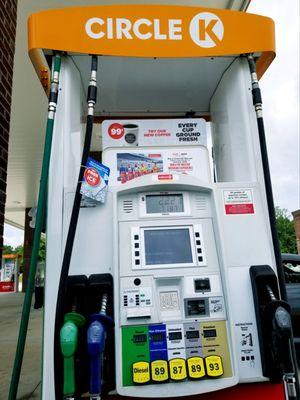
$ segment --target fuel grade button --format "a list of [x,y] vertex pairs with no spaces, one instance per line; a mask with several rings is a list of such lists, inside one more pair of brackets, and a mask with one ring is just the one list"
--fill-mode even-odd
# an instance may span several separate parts
[[152,362],[151,363],[151,373],[152,381],[157,382],[164,382],[168,380],[169,378],[168,368],[168,364],[167,361],[163,360],[156,360]]
[[186,379],[187,377],[186,363],[184,359],[176,358],[173,359],[169,361],[170,378],[175,381],[180,381]]
[[199,379],[205,376],[206,375],[205,371],[204,362],[202,357],[192,357],[187,360],[188,372],[188,374],[189,378],[194,379]]
[[222,358],[219,356],[215,355],[213,356],[209,356],[205,358],[205,363],[207,375],[211,377],[217,377],[222,376],[224,372],[223,369]]
[[135,362],[132,367],[133,375],[133,382],[137,384],[142,384],[146,383],[150,381],[150,370],[149,363],[147,362],[142,361],[140,362]]

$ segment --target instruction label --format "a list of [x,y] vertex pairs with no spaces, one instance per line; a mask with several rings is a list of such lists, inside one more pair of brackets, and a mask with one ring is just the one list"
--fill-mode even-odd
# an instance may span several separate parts
[[253,193],[251,189],[236,189],[232,190],[223,190],[223,196],[225,208],[225,212],[227,215],[242,214],[254,214]]

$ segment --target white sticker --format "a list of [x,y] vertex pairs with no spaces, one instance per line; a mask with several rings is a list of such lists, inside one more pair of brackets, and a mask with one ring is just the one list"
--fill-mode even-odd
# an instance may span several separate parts
[[160,292],[160,308],[162,311],[169,310],[179,310],[179,301],[178,292],[176,291],[170,291],[168,292]]
[[235,189],[231,190],[223,190],[223,196],[225,208],[225,212],[227,215],[244,214],[254,214],[254,209],[253,194],[251,189]]

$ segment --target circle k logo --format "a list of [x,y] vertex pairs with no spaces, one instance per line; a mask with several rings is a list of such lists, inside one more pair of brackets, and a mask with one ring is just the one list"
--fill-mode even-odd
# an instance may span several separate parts
[[195,44],[201,47],[206,48],[211,48],[216,46],[222,41],[224,34],[224,26],[220,18],[214,14],[209,12],[202,12],[193,17],[190,24],[190,35]]
[[220,18],[216,15],[210,12],[201,12],[194,16],[189,23],[189,33],[182,19],[152,18],[141,18],[133,21],[127,18],[101,18],[95,17],[88,20],[85,25],[85,31],[90,38],[98,40],[123,40],[162,41],[182,41],[191,40],[198,46],[204,48],[211,48],[220,44],[224,35],[224,26]]

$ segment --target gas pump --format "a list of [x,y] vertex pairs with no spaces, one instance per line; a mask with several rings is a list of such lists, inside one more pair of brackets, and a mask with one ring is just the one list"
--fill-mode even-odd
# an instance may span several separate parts
[[[205,8],[200,3],[195,6],[137,5],[101,6],[51,10],[31,16],[29,23],[29,47],[31,56],[37,71],[42,63],[41,48],[48,57],[54,50],[61,55],[60,91],[57,108],[49,176],[47,219],[47,263],[45,309],[43,399],[60,399],[71,395],[64,390],[63,358],[73,356],[75,386],[71,396],[78,398],[166,398],[194,396],[198,400],[251,398],[296,399],[298,392],[289,310],[285,299],[273,219],[271,186],[266,153],[258,78],[263,74],[274,57],[274,27],[270,19],[237,11]],[[101,152],[101,162],[111,170],[105,203],[99,204],[81,203],[81,187],[90,150]],[[62,335],[74,293],[82,317],[78,347],[66,352]],[[87,107],[84,98],[88,86]]]

